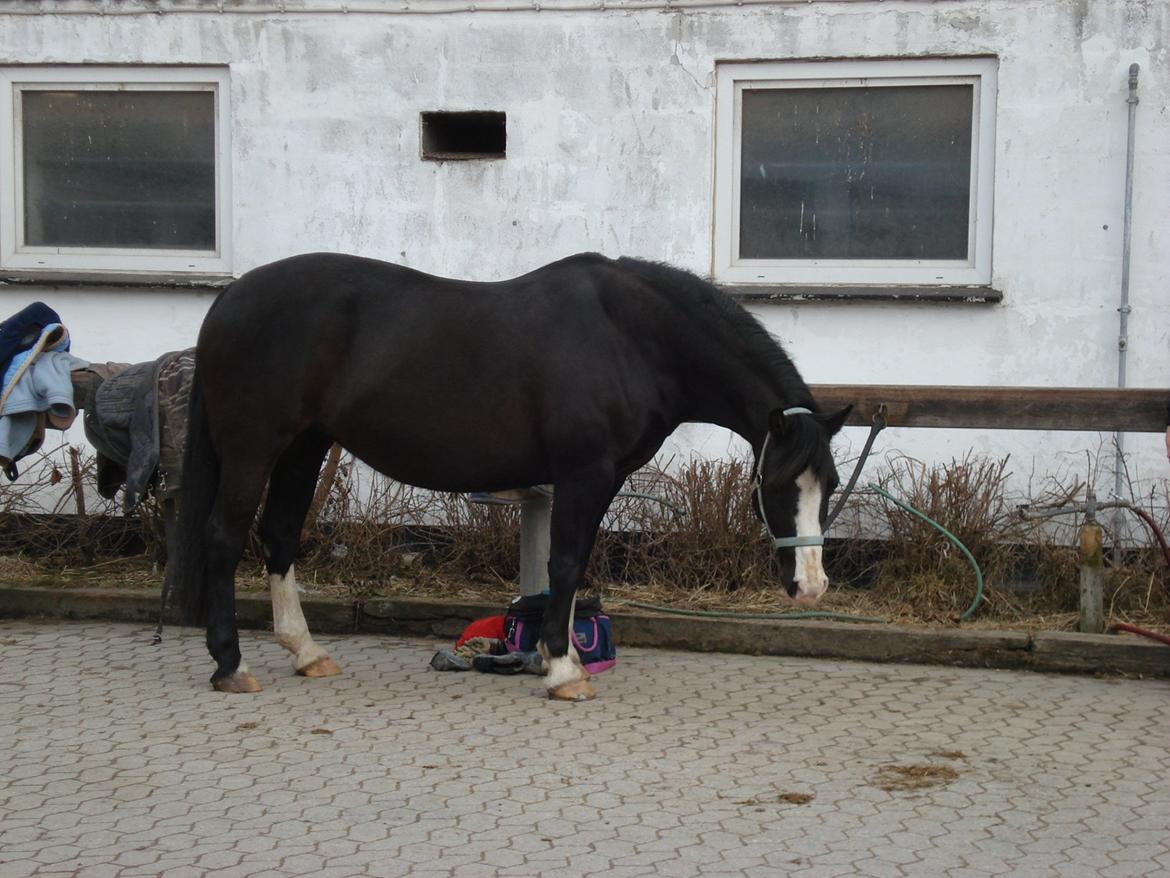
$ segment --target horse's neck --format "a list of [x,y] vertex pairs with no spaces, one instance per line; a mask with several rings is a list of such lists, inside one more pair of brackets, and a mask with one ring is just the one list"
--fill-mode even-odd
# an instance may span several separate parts
[[691,361],[693,372],[704,376],[691,386],[686,419],[715,424],[731,430],[745,439],[757,450],[767,432],[769,415],[776,409],[797,405],[809,406],[813,400],[806,387],[793,368],[792,375],[779,374],[775,367],[766,363],[766,358],[741,350],[734,346],[714,346],[706,350],[704,355]]

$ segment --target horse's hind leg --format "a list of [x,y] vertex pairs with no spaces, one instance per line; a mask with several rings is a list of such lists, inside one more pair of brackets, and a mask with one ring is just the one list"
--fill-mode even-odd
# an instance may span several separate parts
[[293,561],[299,544],[300,532],[313,497],[322,461],[331,441],[320,433],[310,432],[298,437],[280,457],[270,479],[268,494],[260,525],[260,535],[264,545],[273,607],[274,632],[277,642],[291,653],[296,672],[303,676],[320,677],[338,674],[342,672],[322,647],[315,643],[310,633],[300,605]]
[[235,607],[235,575],[265,482],[268,466],[262,461],[249,461],[240,456],[226,456],[222,465],[218,491],[206,528],[207,643],[208,650],[218,666],[210,681],[215,689],[226,692],[257,692],[262,689],[241,658]]

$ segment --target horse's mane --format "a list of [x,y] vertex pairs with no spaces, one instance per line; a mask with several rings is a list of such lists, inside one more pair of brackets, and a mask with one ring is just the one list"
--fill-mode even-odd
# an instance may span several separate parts
[[689,271],[664,263],[627,257],[616,260],[619,266],[634,273],[665,294],[676,300],[687,299],[687,308],[706,321],[719,321],[728,324],[733,333],[744,341],[754,357],[768,373],[774,376],[790,397],[799,400],[798,404],[812,406],[813,402],[810,391],[777,339],[749,312],[710,282]]

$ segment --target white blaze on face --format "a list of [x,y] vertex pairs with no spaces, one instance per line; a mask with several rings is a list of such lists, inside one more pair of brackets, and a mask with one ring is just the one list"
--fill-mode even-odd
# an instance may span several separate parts
[[[822,567],[822,546],[800,546],[795,549],[795,580],[797,588],[796,599],[813,603],[822,596],[828,587],[828,579]],[[811,469],[806,469],[796,480],[798,491],[796,514],[796,535],[801,536],[821,536],[820,513],[822,498],[822,488]]]

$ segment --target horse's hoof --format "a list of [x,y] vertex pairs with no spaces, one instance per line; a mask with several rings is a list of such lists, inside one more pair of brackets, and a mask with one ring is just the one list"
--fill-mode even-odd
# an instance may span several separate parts
[[297,674],[305,677],[314,678],[333,676],[342,674],[342,669],[327,655],[318,658],[303,667],[295,669]]
[[250,672],[237,670],[231,674],[220,677],[213,676],[211,681],[213,688],[219,691],[229,693],[254,693],[262,691],[262,687],[256,679]]
[[573,681],[547,691],[550,700],[557,700],[573,702],[581,702],[591,700],[596,697],[596,693],[587,681],[583,680]]

